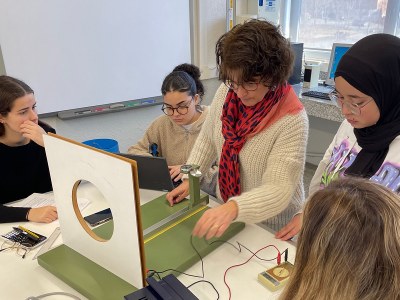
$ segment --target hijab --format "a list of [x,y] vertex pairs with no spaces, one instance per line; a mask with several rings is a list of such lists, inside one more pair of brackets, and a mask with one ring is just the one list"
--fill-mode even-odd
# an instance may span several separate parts
[[379,109],[380,113],[380,118],[376,124],[365,128],[353,129],[357,142],[362,149],[359,153],[350,167],[346,170],[345,174],[369,178],[375,174],[381,166],[389,150],[389,146],[394,139],[400,134],[400,39],[392,35],[386,34],[373,34],[362,39],[356,43],[344,54],[339,63],[335,74],[335,78],[341,76],[351,85],[363,93],[373,98]]

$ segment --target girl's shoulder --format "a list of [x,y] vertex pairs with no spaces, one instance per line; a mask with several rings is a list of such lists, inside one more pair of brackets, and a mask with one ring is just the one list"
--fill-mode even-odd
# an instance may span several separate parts
[[340,125],[336,133],[336,140],[340,140],[347,139],[353,141],[357,140],[356,139],[354,132],[354,128],[351,125],[347,120],[344,120]]

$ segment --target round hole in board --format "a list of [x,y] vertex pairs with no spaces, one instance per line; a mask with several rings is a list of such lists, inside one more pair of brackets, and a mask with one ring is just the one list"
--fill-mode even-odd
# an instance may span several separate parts
[[[91,212],[87,214],[85,210],[84,214],[93,216],[92,218],[86,215],[86,221],[78,205],[80,197],[85,198],[85,195],[80,192],[81,188],[80,187],[81,185],[85,185],[85,190],[90,189],[91,191],[91,199],[87,199],[91,201],[90,206],[96,206],[94,202],[99,200],[97,199],[104,199],[104,197],[98,188],[92,183],[88,181],[82,180],[77,180],[73,186],[72,191],[72,202],[74,211],[77,218],[83,229],[94,239],[101,242],[105,242],[111,239],[114,231],[114,225],[112,219],[112,213],[110,208],[110,213],[105,212],[101,209],[99,214],[93,215],[96,211]],[[87,222],[90,221],[95,226],[92,226]]]

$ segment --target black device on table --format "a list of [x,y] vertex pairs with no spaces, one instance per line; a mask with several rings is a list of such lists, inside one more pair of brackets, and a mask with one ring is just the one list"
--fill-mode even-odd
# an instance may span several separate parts
[[110,208],[108,208],[103,210],[84,217],[85,221],[87,221],[92,227],[95,226],[99,225],[108,221],[112,219],[112,214]]
[[44,243],[45,239],[46,241],[46,236],[44,236],[38,233],[32,231],[25,228],[13,227],[13,230],[5,234],[1,235],[2,238],[7,241],[11,243],[17,243],[23,247],[29,249],[33,249]]
[[171,273],[158,281],[151,277],[146,278],[148,286],[138,290],[128,295],[124,296],[124,300],[180,300],[198,300],[198,298]]
[[147,156],[130,154],[126,153],[120,153],[116,154],[136,161],[138,168],[139,188],[162,191],[171,191],[183,181],[176,181],[172,180],[170,175],[168,166],[165,158],[163,157]]

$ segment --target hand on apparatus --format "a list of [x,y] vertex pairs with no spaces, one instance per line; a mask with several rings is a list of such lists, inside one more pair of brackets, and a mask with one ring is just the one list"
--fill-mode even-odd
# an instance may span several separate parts
[[175,181],[175,182],[180,180],[184,174],[182,173],[181,172],[181,165],[177,165],[173,166],[168,166],[171,178]]
[[44,147],[43,134],[46,134],[42,127],[41,127],[37,124],[31,121],[28,120],[23,123],[20,125],[22,135],[26,138],[27,138],[33,141],[37,144],[43,147]]
[[235,201],[231,200],[231,201],[217,207],[206,210],[202,216],[197,223],[192,233],[195,236],[202,238],[204,235],[207,240],[213,237],[220,237],[226,230],[232,222],[237,216],[238,212],[238,207]]
[[181,184],[166,195],[166,198],[170,205],[171,206],[172,206],[176,203],[178,203],[184,199],[188,194],[189,196],[189,180],[185,179],[184,179],[182,183],[183,184]]
[[275,234],[275,238],[282,240],[288,240],[295,236],[300,230],[302,226],[302,221],[303,213],[298,213],[300,214],[296,214],[288,224]]
[[50,223],[58,219],[58,216],[56,207],[52,206],[43,206],[45,207],[35,208],[31,208],[28,214],[28,220],[30,221],[44,223]]

